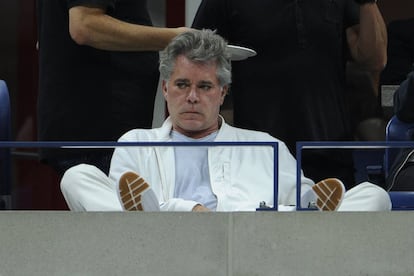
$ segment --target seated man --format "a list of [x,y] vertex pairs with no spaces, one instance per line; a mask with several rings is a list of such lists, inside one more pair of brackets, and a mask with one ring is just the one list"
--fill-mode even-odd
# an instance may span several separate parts
[[[386,180],[386,186],[388,190],[397,191],[414,191],[414,150],[409,148],[402,148],[399,152],[390,168],[390,170]],[[409,73],[407,78],[402,82],[394,94],[394,105],[393,107],[395,115],[400,121],[411,124],[414,123],[414,71]]]
[[[111,163],[109,177],[91,165],[80,165],[73,167],[66,172],[61,181],[61,189],[70,209],[77,211],[111,211],[134,210],[189,211],[255,211],[261,201],[271,206],[278,203],[280,210],[288,209],[293,210],[296,203],[296,162],[283,142],[262,132],[236,128],[227,124],[219,114],[220,109],[231,83],[231,66],[227,44],[220,36],[209,30],[187,32],[176,37],[160,55],[160,70],[162,81],[162,89],[170,115],[159,129],[135,129],[128,132],[119,139],[120,142],[172,142],[253,141],[279,142],[278,165],[279,185],[278,202],[273,202],[273,147],[224,146],[202,147],[116,147]],[[346,192],[341,202],[344,191],[342,183],[336,179],[329,179],[314,186],[314,182],[302,175],[301,186],[302,196],[301,203],[303,207],[315,201],[320,209],[351,211],[352,210],[369,211],[391,210],[389,195],[381,188],[370,183],[363,183]],[[252,97],[259,96],[252,90]],[[313,193],[313,186],[320,200]]]

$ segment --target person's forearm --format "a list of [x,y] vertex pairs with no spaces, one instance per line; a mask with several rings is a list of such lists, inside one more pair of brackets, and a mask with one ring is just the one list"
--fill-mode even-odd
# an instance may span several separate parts
[[385,23],[379,10],[376,4],[365,4],[360,7],[360,22],[359,45],[361,58],[361,62],[375,71],[382,70],[386,64],[387,60],[387,35]]
[[127,23],[114,18],[98,11],[94,12],[89,9],[88,11],[72,9],[70,11],[70,33],[75,42],[81,45],[86,45],[103,50],[120,51],[157,51],[163,49],[170,41],[174,37],[178,34],[186,30],[186,28],[163,28],[139,25]]
[[351,52],[355,61],[369,71],[380,71],[385,67],[387,60],[387,35],[385,23],[379,10],[375,3],[368,3],[360,6],[360,20],[359,29],[353,33],[354,36],[353,47],[351,45]]

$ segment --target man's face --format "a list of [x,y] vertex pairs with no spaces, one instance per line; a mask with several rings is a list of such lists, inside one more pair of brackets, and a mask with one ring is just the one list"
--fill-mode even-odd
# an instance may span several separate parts
[[218,129],[218,115],[225,96],[227,92],[227,86],[220,87],[216,74],[217,67],[215,63],[203,64],[195,63],[182,56],[178,56],[175,63],[174,69],[169,81],[163,81],[162,86],[163,92],[172,121],[174,130],[193,138],[200,138],[208,135]]

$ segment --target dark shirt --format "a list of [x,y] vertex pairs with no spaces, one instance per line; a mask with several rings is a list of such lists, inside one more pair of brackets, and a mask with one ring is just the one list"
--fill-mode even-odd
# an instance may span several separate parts
[[[146,25],[152,25],[145,0],[39,0],[38,6],[39,62],[40,67],[39,84],[38,115],[38,140],[67,141],[115,141],[124,133],[133,128],[150,128],[152,124],[153,110],[158,81],[158,52],[122,52],[101,50],[91,47],[78,45],[70,37],[68,24],[69,20],[68,11],[70,7],[81,5],[92,5],[106,9],[108,15],[127,22]],[[56,152],[50,150],[45,157],[55,157]]]
[[233,63],[233,82],[231,90],[234,108],[234,122],[236,126],[265,131],[286,142],[289,148],[294,152],[296,141],[317,140],[350,140],[351,136],[348,108],[345,98],[345,63],[348,56],[346,42],[345,29],[358,23],[359,9],[351,0],[324,0],[302,1],[272,0],[251,1],[245,0],[210,0],[202,2],[194,21],[193,27],[215,29],[232,44],[249,47],[257,51],[258,55],[244,61]]
[[385,85],[398,85],[406,79],[409,72],[413,69],[414,57],[414,17],[409,19],[395,20],[390,22],[387,26],[388,40],[387,55],[388,57],[386,66],[381,74],[381,83]]
[[[387,129],[387,140],[391,140],[394,139],[404,141],[414,140],[413,132],[414,128],[414,72],[410,72],[405,80],[401,82],[400,86],[395,92],[393,97],[394,103],[394,112],[397,120],[393,117],[387,128],[394,129],[391,131]],[[414,168],[414,150],[411,148],[387,148],[386,163],[388,171],[386,174],[386,186],[388,190],[402,191],[406,190],[413,191]],[[390,137],[391,133],[396,137]]]
[[409,73],[405,80],[401,83],[399,87],[395,92],[393,96],[393,106],[394,112],[398,119],[406,123],[414,123],[414,71]]
[[[251,48],[257,51],[257,56],[233,63],[233,81],[230,93],[233,102],[234,118],[234,126],[264,131],[284,141],[292,153],[296,154],[296,141],[332,141],[353,140],[349,110],[345,90],[345,71],[346,61],[350,57],[345,33],[347,28],[359,23],[359,6],[350,0],[315,0],[309,1],[293,0],[203,0],[193,22],[193,27],[215,29],[232,44]],[[329,177],[340,177],[348,188],[354,185],[352,157],[348,152],[344,153],[323,152],[319,150],[315,152],[309,151],[303,154],[302,165],[306,175],[316,181]]]

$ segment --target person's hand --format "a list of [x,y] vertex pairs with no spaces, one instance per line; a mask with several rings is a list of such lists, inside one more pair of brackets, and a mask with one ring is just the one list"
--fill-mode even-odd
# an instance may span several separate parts
[[369,3],[377,3],[377,0],[354,0],[357,4],[361,5]]
[[208,212],[212,211],[208,208],[200,204],[198,204],[194,206],[192,210],[192,212]]

